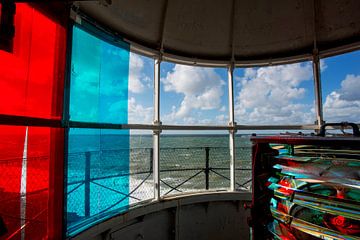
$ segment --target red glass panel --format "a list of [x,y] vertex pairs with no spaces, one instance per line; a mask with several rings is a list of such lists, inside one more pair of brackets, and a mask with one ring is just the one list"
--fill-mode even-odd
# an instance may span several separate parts
[[15,28],[14,48],[13,53],[9,53],[0,49],[0,102],[5,103],[0,105],[0,114],[24,115],[25,109],[26,83],[27,81],[29,53],[31,32],[32,12],[28,10],[29,8],[22,4],[17,4],[17,11],[15,19],[15,23],[16,29]]
[[[63,175],[63,164],[64,130],[44,127],[0,126],[0,239],[61,239],[62,221]],[[45,118],[60,119],[62,112],[62,101],[65,63],[66,29],[42,13],[26,4],[16,4],[15,27],[15,34],[13,52],[0,51],[0,103],[0,114]]]
[[0,50],[0,101],[7,104],[0,104],[0,114],[18,115],[45,118],[60,118],[62,106],[62,91],[63,87],[65,55],[65,37],[66,33],[65,28],[38,11],[26,4],[16,4],[15,27],[15,33],[13,53]]
[[26,127],[0,126],[0,215],[4,223],[7,233],[0,236],[0,240],[10,238],[13,239],[21,239],[21,238],[34,240],[49,239],[60,239],[61,234],[62,208],[62,195],[63,187],[62,182],[63,142],[64,140],[63,129],[32,127],[28,127],[26,135]]
[[[0,226],[0,232],[7,232],[4,234],[0,234],[0,239],[6,239],[20,229],[20,193],[21,177],[24,146],[26,127],[19,126],[0,126],[0,216],[3,220],[4,226]],[[15,237],[12,239],[20,239]]]
[[28,133],[27,166],[26,201],[26,220],[28,223],[25,229],[25,233],[26,239],[44,239],[47,234],[47,220],[48,212],[49,190],[49,174],[50,152],[50,129],[48,128],[29,127]]

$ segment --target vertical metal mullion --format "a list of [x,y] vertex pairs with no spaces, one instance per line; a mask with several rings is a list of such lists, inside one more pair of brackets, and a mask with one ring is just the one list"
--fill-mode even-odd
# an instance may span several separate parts
[[71,72],[72,50],[73,30],[74,22],[70,19],[67,25],[67,33],[66,54],[65,73],[64,88],[63,109],[62,124],[64,137],[63,150],[64,151],[63,158],[63,180],[62,187],[63,185],[62,200],[62,232],[61,236],[57,236],[58,238],[53,239],[61,239],[66,238],[68,233],[67,228],[67,194],[68,172],[68,157],[69,145],[68,147],[70,129],[69,125],[70,117],[70,84]]
[[316,125],[320,128],[323,123],[323,117],[322,98],[321,79],[321,75],[320,62],[319,58],[318,53],[315,49],[313,55],[313,69],[314,81],[315,101],[316,121]]
[[233,84],[233,80],[234,64],[232,63],[228,68],[228,88],[229,108],[229,126],[233,127],[229,132],[229,142],[230,162],[230,191],[235,191],[235,126],[236,124],[234,120],[234,97]]
[[154,70],[154,119],[153,124],[159,128],[155,130],[153,130],[153,168],[154,190],[154,196],[155,200],[159,200],[160,198],[160,174],[159,170],[160,166],[159,162],[160,160],[159,154],[160,156],[160,147],[159,149],[160,141],[160,124],[161,126],[160,117],[160,72],[161,58],[159,57],[155,59]]

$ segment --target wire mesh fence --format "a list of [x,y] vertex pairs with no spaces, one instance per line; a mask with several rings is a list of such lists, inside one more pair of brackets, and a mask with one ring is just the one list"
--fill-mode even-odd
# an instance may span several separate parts
[[46,228],[48,213],[48,193],[49,175],[48,171],[49,167],[49,156],[42,156],[31,153],[32,156],[22,158],[0,159],[0,171],[1,175],[0,182],[0,219],[2,223],[0,230],[4,239],[17,239],[25,232],[31,239],[35,239],[36,234],[43,236],[46,232]]
[[[160,163],[161,195],[165,195],[196,191],[229,189],[230,183],[230,157],[229,148],[223,147],[196,147],[192,148],[160,148]],[[237,154],[235,166],[236,178],[236,189],[251,191],[251,147],[237,148],[236,152]]]
[[[87,216],[97,214],[103,211],[121,206],[121,199],[129,205],[154,198],[153,169],[153,148],[133,148],[135,149],[90,152],[69,154],[68,159],[68,180],[67,207],[70,215]],[[192,148],[160,148],[160,183],[161,195],[165,195],[197,191],[220,189],[228,189],[230,185],[230,158],[229,149],[225,147],[196,147]],[[251,190],[251,152],[249,148],[236,148],[236,189],[241,190]],[[120,161],[128,156],[130,157],[130,166]],[[86,205],[94,206],[87,209]],[[101,206],[95,203],[101,201]]]

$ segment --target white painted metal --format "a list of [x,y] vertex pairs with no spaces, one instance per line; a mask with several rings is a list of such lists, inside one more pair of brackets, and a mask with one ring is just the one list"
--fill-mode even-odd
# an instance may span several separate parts
[[[317,129],[317,125],[312,124],[298,125],[237,125],[233,126],[217,125],[203,125],[205,126],[197,125],[162,125],[164,124],[159,125],[135,124],[122,124],[118,125],[111,126],[111,129],[127,129],[150,130],[194,130],[198,131],[202,130],[227,131],[232,129],[239,130],[306,130],[310,130]],[[107,128],[106,125],[99,124],[98,123],[99,127],[95,127],[95,123],[92,127],[93,128]]]
[[249,233],[249,227],[245,222],[251,211],[243,209],[243,205],[251,203],[251,192],[217,192],[201,192],[165,197],[160,201],[148,203],[131,209],[127,212],[101,222],[95,227],[86,230],[71,238],[72,240],[106,239],[122,240],[133,239],[152,239],[156,240],[177,239],[181,240],[194,239],[200,240],[219,239],[248,239]]
[[313,63],[314,86],[315,96],[315,101],[316,121],[316,126],[317,124],[320,129],[320,127],[323,123],[323,117],[322,102],[322,98],[321,79],[321,75],[320,62],[317,50],[314,50]]
[[159,127],[161,126],[160,117],[160,73],[161,57],[159,57],[155,59],[154,71],[154,120],[153,125],[157,127],[157,128],[153,130],[153,168],[154,190],[154,196],[155,200],[159,200],[160,198],[160,174],[159,170],[160,158],[160,131]]
[[27,160],[28,140],[28,127],[26,127],[23,152],[22,165],[21,177],[20,190],[20,199],[21,197],[20,204],[20,213],[21,239],[25,239],[25,229],[24,227],[26,223],[26,198],[27,178]]
[[[229,132],[229,143],[230,163],[230,191],[235,191],[235,182],[236,184],[235,177],[235,147],[235,129],[230,129]],[[229,126],[234,127],[236,124],[234,120],[234,99],[233,78],[234,66],[232,63],[228,68],[228,89],[229,109]]]

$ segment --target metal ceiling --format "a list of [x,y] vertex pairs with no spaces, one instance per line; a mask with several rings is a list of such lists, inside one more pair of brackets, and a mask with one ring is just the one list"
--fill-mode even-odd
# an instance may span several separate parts
[[296,61],[310,57],[316,48],[322,56],[335,54],[359,48],[360,44],[360,0],[354,0],[238,0],[119,0],[103,1],[80,1],[76,3],[80,11],[84,13],[97,22],[124,37],[136,45],[155,53],[163,53],[165,57],[178,61],[212,63],[228,63],[232,61],[238,64],[250,64],[275,63],[285,61]]

